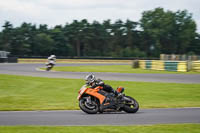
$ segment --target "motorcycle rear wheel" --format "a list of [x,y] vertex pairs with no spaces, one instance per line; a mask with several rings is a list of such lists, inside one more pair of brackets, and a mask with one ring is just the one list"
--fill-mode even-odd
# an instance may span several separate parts
[[136,113],[139,109],[139,103],[133,98],[129,96],[124,96],[130,100],[131,101],[125,100],[125,104],[123,108],[124,111],[128,113]]
[[79,102],[79,105],[80,109],[86,113],[91,114],[95,114],[99,111],[99,107],[97,102],[93,101],[92,100],[92,104],[88,104],[86,98],[81,98]]

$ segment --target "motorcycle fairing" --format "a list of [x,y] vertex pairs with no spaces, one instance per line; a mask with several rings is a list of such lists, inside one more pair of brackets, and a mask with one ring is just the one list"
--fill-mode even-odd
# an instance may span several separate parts
[[86,93],[95,97],[99,99],[100,103],[101,104],[102,104],[106,97],[98,93],[99,90],[97,89],[92,89],[88,88],[88,91],[87,89]]
[[118,87],[116,91],[120,93],[123,93],[124,91],[124,87]]

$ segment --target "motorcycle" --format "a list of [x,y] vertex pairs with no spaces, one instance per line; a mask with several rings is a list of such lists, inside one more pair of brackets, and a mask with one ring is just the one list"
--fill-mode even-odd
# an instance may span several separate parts
[[91,88],[86,86],[88,85],[83,85],[79,91],[79,94],[77,98],[79,101],[79,105],[80,109],[86,113],[91,114],[101,113],[106,112],[119,112],[124,111],[128,113],[136,113],[139,109],[139,103],[133,98],[124,94],[123,95],[124,88],[122,87],[118,87],[116,91],[122,94],[120,97],[115,97],[114,94],[108,93],[102,90],[100,85],[95,88]]
[[46,71],[49,71],[54,67],[55,63],[54,61],[49,61],[51,62],[46,63]]

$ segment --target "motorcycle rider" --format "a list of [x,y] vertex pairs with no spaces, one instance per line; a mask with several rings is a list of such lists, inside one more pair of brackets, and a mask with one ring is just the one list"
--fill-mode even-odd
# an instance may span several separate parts
[[54,55],[52,55],[48,57],[48,62],[49,64],[53,64],[54,65],[56,61],[56,56]]
[[48,63],[47,61],[46,66],[51,65],[52,68],[55,64],[56,60],[56,56],[54,55],[52,55],[48,57]]
[[111,86],[106,84],[100,79],[96,79],[94,75],[95,74],[90,74],[85,77],[86,83],[86,85],[90,85],[92,89],[93,88],[97,88],[95,87],[100,86],[102,87],[102,90],[107,91],[105,92],[111,93],[115,95],[115,97],[119,98],[123,95],[122,94],[114,90]]

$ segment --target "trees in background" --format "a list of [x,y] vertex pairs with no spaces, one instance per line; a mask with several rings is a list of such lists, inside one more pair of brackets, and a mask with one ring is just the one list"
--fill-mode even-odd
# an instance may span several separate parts
[[184,54],[188,52],[189,52],[188,49],[191,44],[192,46],[192,41],[195,39],[196,33],[195,34],[196,29],[196,25],[193,19],[192,20],[192,15],[187,12],[186,10],[182,11],[173,12],[171,11],[167,11],[165,12],[163,8],[156,8],[155,10],[151,11],[147,11],[143,13],[143,18],[139,21],[141,22],[141,26],[145,35],[149,37],[149,41],[147,41],[145,45],[149,48],[149,53],[154,52],[155,56],[161,54],[159,53],[172,54],[176,53],[179,54]]
[[30,23],[23,23],[21,26],[14,28],[10,22],[5,22],[3,29],[0,33],[0,50],[8,51],[17,56],[19,55],[24,56],[46,56],[53,54],[60,56],[101,56],[124,57],[159,57],[160,53],[169,54],[199,54],[200,50],[200,35],[196,31],[196,25],[190,13],[187,10],[174,12],[170,11],[166,11],[162,8],[157,8],[153,10],[143,12],[141,20],[138,23],[130,20],[124,21],[118,20],[112,23],[111,20],[106,20],[101,23],[97,21],[90,23],[85,19],[79,21],[75,20],[71,23],[66,23],[63,27],[61,24],[49,29],[47,25],[41,25],[37,26]]

